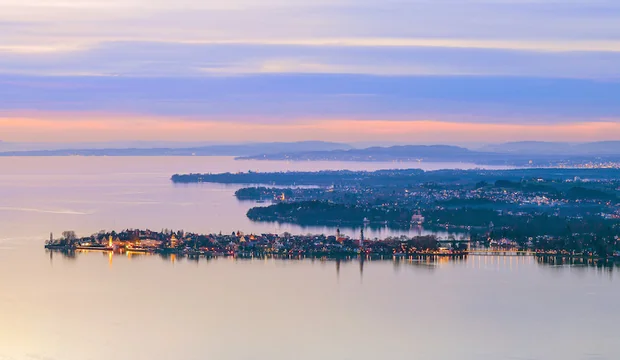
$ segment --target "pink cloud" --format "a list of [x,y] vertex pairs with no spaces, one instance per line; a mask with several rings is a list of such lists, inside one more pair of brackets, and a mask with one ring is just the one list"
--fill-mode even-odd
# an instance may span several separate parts
[[514,123],[510,124],[463,122],[417,119],[405,121],[329,119],[291,121],[287,123],[247,122],[241,119],[224,121],[216,119],[202,119],[122,114],[88,113],[31,113],[0,117],[0,132],[4,141],[44,141],[53,142],[135,140],[217,141],[285,141],[322,140],[348,142],[363,141],[380,141],[421,143],[497,142],[527,140],[566,141],[591,141],[620,139],[620,119],[602,119],[598,121],[571,122],[548,124]]

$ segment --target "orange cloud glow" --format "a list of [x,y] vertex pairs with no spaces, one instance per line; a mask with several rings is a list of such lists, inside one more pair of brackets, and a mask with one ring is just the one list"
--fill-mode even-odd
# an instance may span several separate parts
[[527,140],[566,141],[591,141],[620,139],[620,119],[602,119],[598,121],[537,124],[509,124],[422,120],[399,121],[330,119],[290,121],[286,123],[252,122],[245,120],[230,120],[154,117],[82,113],[84,114],[36,114],[0,117],[0,134],[3,141],[54,142],[135,140],[208,141],[242,142],[247,141],[286,141],[319,140],[350,142],[360,141],[420,143],[497,142]]

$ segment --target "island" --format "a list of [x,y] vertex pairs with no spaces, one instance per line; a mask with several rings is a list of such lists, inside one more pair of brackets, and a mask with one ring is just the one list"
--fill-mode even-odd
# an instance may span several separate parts
[[[115,253],[144,253],[175,254],[199,257],[218,257],[222,256],[243,257],[300,257],[336,258],[347,257],[418,257],[464,257],[471,254],[478,255],[528,255],[540,257],[552,257],[594,259],[613,262],[620,260],[620,252],[615,244],[600,244],[595,242],[577,251],[570,243],[559,243],[553,238],[544,238],[522,244],[503,239],[499,241],[489,238],[471,238],[450,236],[444,240],[433,235],[388,237],[384,239],[366,239],[362,229],[358,237],[350,237],[337,230],[334,235],[320,234],[295,235],[290,233],[276,234],[245,234],[239,231],[228,234],[202,234],[164,229],[160,231],[133,229],[127,229],[122,231],[103,231],[84,237],[79,237],[72,231],[64,231],[62,237],[55,239],[51,233],[50,238],[45,244],[45,249],[70,253],[77,251],[101,251]],[[610,252],[609,246],[616,246]]]
[[458,239],[441,240],[434,236],[401,237],[378,240],[365,239],[363,229],[357,238],[352,238],[338,231],[334,235],[319,234],[315,235],[271,234],[248,234],[238,231],[227,234],[202,234],[187,232],[182,230],[174,231],[166,229],[159,231],[132,229],[127,229],[119,232],[111,231],[103,231],[84,237],[79,237],[72,231],[65,231],[60,238],[55,239],[51,233],[50,238],[45,244],[45,248],[50,250],[73,251],[79,250],[94,251],[162,253],[184,254],[198,256],[262,256],[266,255],[283,256],[342,257],[363,255],[370,256],[466,256],[469,239]]

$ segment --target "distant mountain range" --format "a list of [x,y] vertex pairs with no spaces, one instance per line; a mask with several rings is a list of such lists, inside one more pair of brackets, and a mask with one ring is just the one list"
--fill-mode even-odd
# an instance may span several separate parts
[[561,151],[566,145],[561,145],[557,151],[544,150],[551,143],[514,143],[497,145],[493,148],[487,148],[479,150],[472,150],[462,147],[442,145],[412,145],[341,150],[298,152],[290,152],[240,157],[238,159],[281,160],[366,161],[416,161],[439,162],[466,162],[492,165],[546,165],[550,163],[573,162],[583,162],[595,160],[608,161],[620,161],[620,142],[601,142],[599,143],[580,144],[570,147],[571,151]]
[[57,142],[6,142],[0,141],[0,152],[19,151],[50,150],[64,150],[87,149],[144,149],[167,148],[190,148],[217,145],[222,144],[210,142],[192,142],[170,141],[116,141],[94,142],[69,142],[65,143]]
[[285,142],[263,143],[233,144],[226,144],[186,147],[135,147],[119,148],[115,147],[105,148],[68,148],[35,150],[9,151],[0,152],[0,156],[250,156],[260,154],[268,154],[288,152],[328,151],[348,149],[352,147],[346,144],[317,141],[305,141],[303,142]]
[[477,152],[461,147],[445,145],[401,145],[403,146],[380,147],[372,147],[361,149],[340,149],[328,151],[289,152],[251,156],[239,157],[239,159],[256,159],[279,160],[330,160],[353,161],[384,161],[425,159],[429,161],[440,161],[443,159],[469,158],[476,155]]
[[[197,146],[187,143],[161,143],[163,147],[147,147],[158,143],[139,143],[134,147],[119,147],[122,143],[113,143],[115,147],[103,147],[102,143],[97,144],[98,148],[85,147],[77,148],[75,143],[68,148],[9,151],[0,152],[0,156],[177,156],[235,156],[239,159],[313,161],[317,160],[330,161],[414,161],[439,162],[464,162],[481,164],[512,165],[537,165],[544,166],[551,163],[599,161],[620,161],[620,141],[610,141],[585,143],[517,142],[489,145],[476,149],[445,145],[404,145],[383,147],[377,146],[362,148],[354,148],[348,144],[318,141],[297,142],[250,143],[242,144],[216,144]],[[15,144],[0,142],[0,151],[8,146],[15,148]]]

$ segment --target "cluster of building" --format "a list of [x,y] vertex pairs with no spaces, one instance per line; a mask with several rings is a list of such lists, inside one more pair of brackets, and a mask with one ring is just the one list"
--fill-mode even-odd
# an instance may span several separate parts
[[[553,207],[569,205],[572,200],[556,196],[557,194],[542,192],[523,191],[518,189],[484,188],[473,189],[453,188],[425,188],[421,187],[400,189],[375,187],[365,187],[349,186],[336,189],[298,189],[290,190],[290,196],[286,196],[280,191],[275,191],[275,196],[269,200],[278,201],[295,202],[309,200],[321,200],[359,205],[386,206],[396,205],[405,206],[423,206],[457,200],[473,201],[480,200],[486,200],[497,203]],[[599,204],[601,200],[597,199],[579,200],[579,203],[588,202]]]
[[561,168],[569,168],[592,169],[620,169],[620,162],[612,161],[587,161],[585,162],[567,162],[556,164],[555,163],[554,167]]
[[429,204],[440,203],[455,200],[487,200],[498,203],[531,205],[544,206],[559,206],[567,204],[569,200],[563,199],[555,199],[544,194],[530,193],[517,190],[510,191],[503,189],[455,189],[429,190],[425,189],[422,191],[405,191],[404,197],[424,204]]
[[358,238],[352,238],[343,234],[338,230],[335,235],[292,235],[288,233],[280,234],[245,234],[239,231],[228,234],[199,234],[180,231],[174,232],[167,230],[156,232],[149,230],[126,230],[119,233],[113,232],[109,233],[101,232],[88,237],[71,239],[64,238],[56,239],[51,236],[45,247],[51,249],[71,250],[75,249],[113,251],[174,253],[217,256],[274,254],[272,255],[312,255],[316,256],[369,255],[466,255],[465,246],[458,249],[451,244],[445,247],[433,236],[391,238],[380,240],[369,240],[364,238],[363,229]]
[[[287,202],[291,203],[310,200],[326,201],[369,208],[432,209],[486,206],[493,208],[509,207],[510,211],[517,213],[521,210],[524,214],[528,212],[544,211],[553,214],[558,214],[558,209],[571,207],[588,209],[582,205],[591,205],[601,208],[600,215],[609,219],[617,219],[620,212],[620,205],[616,202],[594,197],[590,198],[574,199],[568,198],[550,190],[543,190],[537,191],[496,187],[465,188],[444,186],[432,187],[421,186],[405,188],[352,186],[322,189],[290,189],[287,198],[279,192],[272,200],[276,202]],[[611,189],[616,185],[620,190],[620,185],[617,180],[604,180],[570,179],[564,182],[580,183],[599,182]],[[412,219],[412,223],[421,224],[424,219]],[[540,178],[537,183],[544,186],[545,180]],[[614,184],[606,184],[614,181]]]

